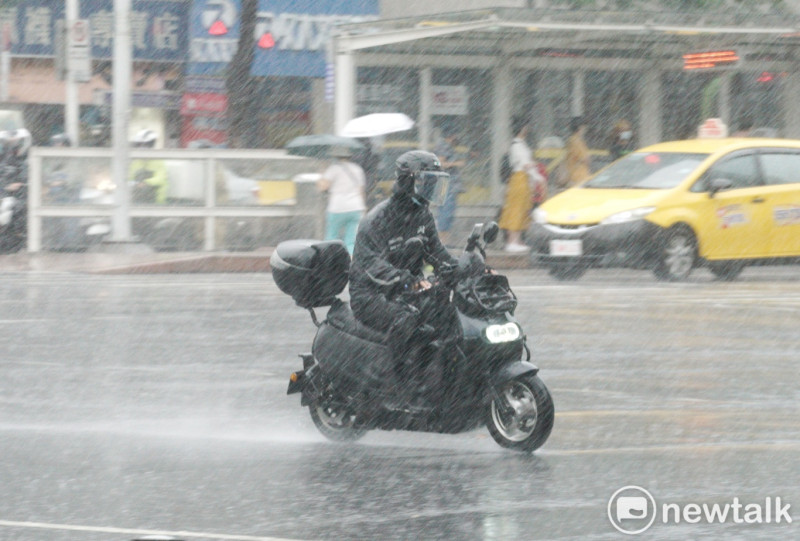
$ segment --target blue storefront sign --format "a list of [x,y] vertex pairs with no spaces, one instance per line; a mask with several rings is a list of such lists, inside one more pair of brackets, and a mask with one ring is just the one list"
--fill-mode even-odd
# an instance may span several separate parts
[[[132,0],[131,12],[129,17],[134,60],[143,60],[185,62],[188,38],[188,3],[177,0]],[[65,19],[65,0],[26,0],[13,7],[0,9],[0,28],[7,36],[10,42],[12,56],[54,57],[55,52],[56,21]],[[80,0],[80,18],[89,19],[92,59],[109,59],[113,57],[114,17],[114,0]]]
[[325,77],[329,40],[333,28],[336,24],[360,22],[379,18],[379,0],[260,0],[256,26],[256,47],[252,70],[254,76],[297,76],[321,78]]
[[190,16],[191,34],[187,73],[193,75],[218,75],[223,73],[238,49],[241,4],[241,0],[194,0]]
[[[379,0],[259,0],[255,34],[255,54],[251,72],[257,76],[297,76],[321,78],[325,76],[327,48],[331,31],[335,24],[377,19],[379,11]],[[236,53],[240,32],[241,0],[195,0],[190,16],[191,32],[188,73],[192,75],[218,75],[223,73],[227,65]]]

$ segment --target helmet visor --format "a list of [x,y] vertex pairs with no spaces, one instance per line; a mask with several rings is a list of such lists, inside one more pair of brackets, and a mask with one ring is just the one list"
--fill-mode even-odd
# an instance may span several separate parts
[[420,197],[425,199],[431,205],[438,206],[443,204],[448,189],[450,174],[440,171],[421,171],[416,175],[415,186],[415,193]]

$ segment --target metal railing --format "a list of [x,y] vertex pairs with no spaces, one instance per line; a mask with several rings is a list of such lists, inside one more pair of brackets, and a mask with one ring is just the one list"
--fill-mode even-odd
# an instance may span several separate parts
[[[111,177],[113,150],[104,148],[60,148],[36,147],[30,152],[28,207],[28,251],[83,248],[69,245],[70,240],[53,241],[67,230],[73,233],[78,229],[105,224],[108,230],[116,214],[124,210],[134,225],[133,236],[149,245],[154,231],[162,233],[157,248],[181,249],[184,245],[169,246],[169,233],[182,229],[183,240],[205,251],[227,248],[225,230],[231,238],[241,233],[240,226],[250,224],[255,228],[249,234],[258,235],[268,230],[256,224],[276,221],[295,235],[321,236],[324,217],[321,197],[317,194],[314,182],[323,165],[319,160],[288,155],[283,150],[236,150],[208,149],[154,150],[132,149],[130,155],[129,194],[133,196],[138,173],[143,170],[152,177],[160,170],[167,181],[159,195],[138,201],[134,195],[129,205],[120,205],[115,199],[116,188]],[[171,228],[161,227],[164,223],[172,224]],[[187,231],[192,241],[186,241]]]

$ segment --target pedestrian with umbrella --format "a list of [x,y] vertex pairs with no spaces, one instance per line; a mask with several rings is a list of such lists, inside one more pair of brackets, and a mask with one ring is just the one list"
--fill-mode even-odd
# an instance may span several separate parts
[[381,198],[376,191],[378,170],[379,163],[381,158],[370,139],[380,138],[388,134],[410,130],[415,126],[414,120],[402,113],[374,113],[355,118],[348,121],[340,132],[340,136],[358,138],[365,147],[354,154],[354,159],[361,165],[365,172],[367,183],[366,191],[368,207],[374,206]]
[[339,239],[344,242],[348,250],[352,254],[359,223],[366,209],[365,198],[365,187],[366,183],[364,171],[359,165],[350,160],[353,152],[347,147],[339,146],[330,148],[329,154],[336,159],[323,173],[317,184],[319,191],[328,193],[328,199],[326,217],[326,231],[325,240]]

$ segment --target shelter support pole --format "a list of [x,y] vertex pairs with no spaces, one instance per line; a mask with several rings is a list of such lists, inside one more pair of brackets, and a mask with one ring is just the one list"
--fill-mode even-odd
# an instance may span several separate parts
[[783,83],[783,93],[784,123],[783,136],[789,138],[800,138],[800,101],[797,96],[800,96],[800,72],[796,71],[791,71],[787,75]]
[[316,78],[312,80],[312,91],[311,95],[312,105],[312,116],[311,120],[312,126],[312,133],[334,133],[332,104],[325,99],[326,85],[325,79],[320,79]]
[[128,186],[129,166],[129,146],[128,135],[131,101],[132,46],[130,28],[130,18],[131,0],[115,0],[114,5],[115,34],[113,45],[113,90],[112,113],[113,120],[112,141],[114,152],[112,163],[112,175],[116,186],[115,195],[116,208],[112,220],[112,240],[118,242],[129,242],[131,238],[130,203],[130,191]]
[[728,127],[730,132],[733,128],[732,124],[733,120],[731,112],[731,102],[730,98],[731,90],[732,73],[728,72],[721,75],[721,82],[718,97],[718,109],[717,111],[718,117],[722,119]]
[[356,73],[355,63],[352,50],[338,50],[337,43],[338,39],[334,41],[335,61],[335,105],[334,110],[335,134],[341,133],[348,121],[354,118]]
[[431,93],[432,69],[428,67],[420,69],[419,76],[419,99],[420,107],[418,120],[420,144],[422,149],[427,150],[431,149]]
[[536,135],[536,142],[544,137],[556,134],[556,116],[555,105],[562,95],[560,85],[559,87],[560,78],[555,71],[549,70],[538,72],[536,84],[536,100],[534,105],[533,120],[532,128]]
[[640,93],[641,114],[639,116],[639,137],[638,146],[642,147],[660,142],[662,137],[662,122],[661,118],[662,110],[661,85],[661,72],[653,67],[644,72]]
[[585,72],[581,70],[573,71],[573,82],[571,108],[571,115],[574,117],[583,115],[584,111],[585,85]]
[[501,160],[509,145],[511,137],[511,105],[513,93],[511,71],[508,61],[499,61],[492,71],[493,88],[492,92],[491,153],[490,159],[491,167],[490,184],[491,202],[496,204],[501,202],[503,192],[499,172]]

